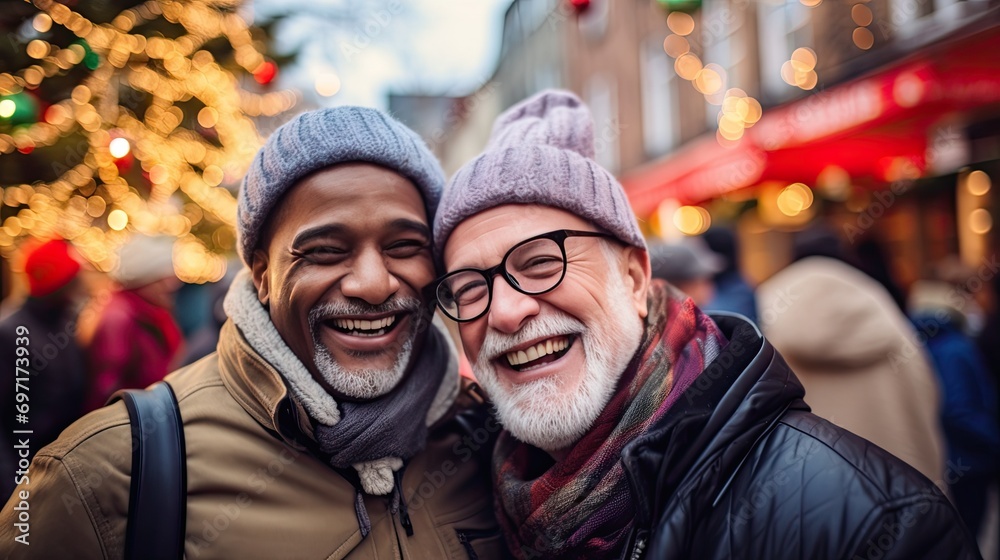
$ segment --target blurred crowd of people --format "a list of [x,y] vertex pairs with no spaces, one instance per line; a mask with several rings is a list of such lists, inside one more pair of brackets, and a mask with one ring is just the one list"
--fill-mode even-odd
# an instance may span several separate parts
[[[175,308],[176,295],[182,284],[173,271],[171,238],[136,235],[119,250],[119,266],[107,276],[91,268],[66,240],[57,239],[25,245],[20,254],[26,293],[22,299],[13,294],[14,278],[10,261],[3,260],[3,303],[0,309],[0,338],[5,352],[13,353],[6,362],[13,363],[19,326],[27,329],[30,409],[28,425],[16,425],[14,383],[0,384],[0,422],[5,440],[11,438],[14,430],[32,429],[31,454],[55,440],[62,430],[87,412],[102,407],[120,389],[142,388],[162,379],[168,372],[213,352],[224,317],[219,317],[224,289],[213,285],[208,290],[214,312],[186,341],[177,318],[183,310]],[[4,475],[0,488],[5,499],[14,488],[14,477]],[[3,452],[3,473],[14,472],[12,455]]]
[[[1000,366],[1000,277],[976,279],[976,272],[953,257],[934,264],[927,276],[909,287],[908,298],[894,280],[876,241],[869,240],[850,248],[830,227],[815,225],[794,236],[792,263],[754,289],[740,274],[736,238],[730,229],[714,227],[701,236],[651,247],[652,274],[678,286],[706,310],[738,313],[753,319],[793,368],[806,389],[806,400],[815,413],[875,443],[911,464],[949,494],[973,535],[983,532],[990,492],[996,492],[1000,458],[1000,417],[998,413]],[[993,309],[985,309],[979,300],[993,301]],[[974,294],[976,286],[993,294]]]

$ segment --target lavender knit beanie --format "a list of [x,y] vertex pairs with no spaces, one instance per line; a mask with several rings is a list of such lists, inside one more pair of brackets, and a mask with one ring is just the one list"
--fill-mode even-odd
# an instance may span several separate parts
[[421,194],[427,210],[428,220],[433,221],[444,182],[444,174],[436,158],[417,134],[382,111],[367,107],[342,106],[303,113],[276,130],[255,157],[244,179],[238,194],[237,223],[237,245],[242,260],[249,266],[263,226],[278,200],[296,183],[311,173],[340,163],[367,162],[392,170],[412,181]]
[[507,204],[540,204],[562,209],[588,220],[627,244],[645,249],[646,244],[622,187],[612,174],[594,161],[594,135],[591,114],[579,98],[567,91],[547,90],[512,107],[497,118],[485,152],[463,166],[446,186],[434,225],[435,248],[440,256],[451,233],[460,222],[484,210]]

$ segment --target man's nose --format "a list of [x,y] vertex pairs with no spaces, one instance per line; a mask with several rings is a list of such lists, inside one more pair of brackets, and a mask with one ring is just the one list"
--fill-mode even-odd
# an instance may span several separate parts
[[492,300],[488,314],[488,323],[490,327],[498,331],[510,334],[519,331],[525,321],[539,313],[540,305],[535,297],[521,293],[510,286],[502,276],[498,275],[493,279],[493,293]]
[[400,289],[399,279],[386,267],[385,259],[379,251],[371,250],[366,250],[361,252],[352,264],[350,271],[341,283],[341,291],[346,297],[361,299],[372,305],[382,304]]

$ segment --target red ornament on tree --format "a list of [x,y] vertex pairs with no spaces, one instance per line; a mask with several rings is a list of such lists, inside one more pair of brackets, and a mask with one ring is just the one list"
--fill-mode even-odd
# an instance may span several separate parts
[[123,174],[127,172],[132,168],[134,161],[134,157],[131,151],[121,157],[114,159],[114,165],[118,168],[119,174]]
[[254,79],[260,84],[265,85],[271,83],[277,75],[277,65],[271,61],[264,61],[253,73]]

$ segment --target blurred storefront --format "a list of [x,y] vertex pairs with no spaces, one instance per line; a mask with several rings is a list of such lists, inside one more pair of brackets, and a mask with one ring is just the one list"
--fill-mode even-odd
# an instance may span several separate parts
[[485,145],[493,118],[509,105],[545,87],[564,87],[578,93],[591,108],[595,120],[596,160],[618,174],[648,235],[667,237],[698,234],[714,222],[734,225],[741,236],[744,272],[754,282],[762,281],[789,262],[793,233],[822,218],[835,227],[854,249],[873,243],[881,248],[904,289],[942,258],[957,254],[974,267],[995,248],[993,218],[1000,215],[1000,201],[990,186],[1000,178],[1000,33],[1000,0],[685,0],[514,0],[505,15],[502,54],[495,75],[468,99],[470,108],[447,127],[439,149],[447,171],[452,172]]
[[735,142],[720,141],[713,135],[695,140],[673,154],[627,173],[623,180],[637,215],[651,217],[654,228],[664,219],[672,219],[678,206],[698,203],[725,215],[729,205],[757,204],[739,220],[748,253],[748,273],[757,281],[766,277],[788,257],[781,250],[789,244],[779,232],[798,229],[820,212],[836,224],[850,244],[874,236],[884,247],[899,280],[905,287],[921,276],[923,266],[955,253],[972,266],[984,258],[991,243],[993,209],[990,182],[1000,176],[1000,45],[998,28],[989,28],[970,35],[964,33],[921,50],[892,65],[768,111]]
[[900,283],[906,287],[936,261],[956,253],[973,266],[983,259],[992,245],[994,209],[989,185],[1000,175],[1000,3],[985,1],[940,1],[860,0],[844,3],[819,0],[752,2],[745,0],[702,0],[681,5],[647,0],[569,2],[579,7],[575,25],[566,26],[568,82],[594,109],[601,163],[617,171],[648,234],[668,237],[702,232],[712,221],[733,223],[741,234],[745,273],[758,283],[786,264],[790,258],[792,233],[821,217],[834,225],[850,245],[874,240],[883,248]]

